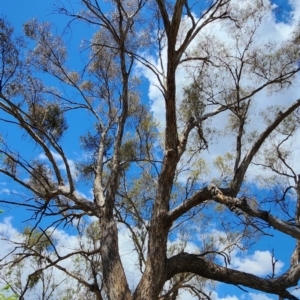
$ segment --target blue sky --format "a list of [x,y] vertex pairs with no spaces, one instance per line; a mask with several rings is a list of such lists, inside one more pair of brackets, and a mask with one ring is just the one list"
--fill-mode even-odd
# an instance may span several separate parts
[[[62,33],[66,27],[66,18],[62,16],[52,13],[55,1],[39,0],[0,0],[0,11],[15,28],[16,33],[21,32],[21,27],[24,22],[32,18],[36,18],[39,20],[45,20],[54,23],[57,28],[57,33]],[[249,257],[257,254],[256,250],[262,251],[272,251],[274,245],[281,245],[275,248],[276,258],[285,263],[283,271],[289,266],[289,256],[293,249],[294,245],[293,240],[284,235],[271,230],[270,233],[274,234],[275,238],[267,236],[263,238],[255,244],[251,251],[246,254]],[[77,144],[72,143],[74,135],[80,130],[83,132],[88,128],[92,126],[92,122],[87,119],[82,122],[80,115],[75,112],[69,116],[69,122],[78,122],[78,126],[66,134],[64,141],[67,151],[68,158],[74,160],[78,159],[80,155],[80,150]],[[245,297],[245,292],[235,287],[222,284],[218,287],[218,297],[223,300],[234,300],[243,298],[248,299],[249,295]],[[20,229],[24,226],[24,223],[19,222],[20,216],[26,216],[30,217],[30,213],[25,213],[22,208],[15,208],[11,210],[5,208],[6,212],[0,216],[0,222],[9,216],[13,217],[11,222],[15,228]],[[91,34],[91,28],[74,25],[76,29],[66,35],[70,38],[72,47],[76,47],[82,39],[87,39]],[[289,23],[289,15],[291,8],[287,1],[281,0],[277,0],[273,2],[278,6],[276,13],[277,22]],[[29,142],[23,139],[19,131],[14,131],[4,128],[10,138],[13,137],[12,141],[14,145],[25,147]],[[3,187],[2,191],[6,188],[10,190],[18,187],[9,181],[3,186],[4,179],[0,177]],[[70,65],[76,62],[76,55],[77,51],[70,52]],[[264,296],[257,296],[253,295],[252,299],[265,300],[278,298],[269,295],[265,298],[258,298]],[[240,257],[236,260],[240,263],[245,261],[248,257],[242,258]],[[70,1],[72,5],[76,6],[77,1]],[[90,190],[85,188],[83,192],[88,194]],[[149,84],[144,84],[143,87],[147,89]],[[145,90],[144,96],[148,95],[148,90]],[[259,262],[256,256],[254,263]],[[251,290],[250,293],[258,293]],[[151,91],[149,95],[151,99]],[[231,299],[228,295],[232,295]]]

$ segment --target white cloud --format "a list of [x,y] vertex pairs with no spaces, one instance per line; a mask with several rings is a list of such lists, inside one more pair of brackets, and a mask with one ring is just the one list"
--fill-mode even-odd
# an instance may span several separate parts
[[[289,23],[277,22],[274,11],[270,8],[274,7],[269,0],[262,1],[269,7],[266,11],[261,10],[261,15],[264,14],[264,17],[256,32],[257,38],[254,39],[250,47],[263,49],[263,45],[271,42],[275,43],[274,47],[279,46],[290,38],[291,34],[298,25],[300,13],[300,8],[299,1],[296,0],[290,1],[293,9]],[[300,76],[297,76],[292,86],[277,93],[271,94],[266,90],[260,91],[253,99],[253,104],[251,108],[251,117],[248,121],[246,132],[251,132],[256,129],[260,132],[266,127],[265,121],[263,117],[259,115],[259,111],[267,111],[271,105],[280,105],[287,106],[294,102],[298,97],[298,88],[300,84]],[[233,34],[235,34],[228,22],[221,21],[212,23],[203,29],[196,39],[193,41],[187,51],[192,52],[202,47],[206,38],[212,44],[216,41],[222,45],[223,43],[232,48],[232,55],[235,55]],[[157,87],[159,84],[157,77],[150,70],[143,66],[138,66],[139,75],[142,74],[149,82],[148,96],[151,101],[151,109],[155,117],[159,122],[161,131],[163,131],[165,126],[165,102],[161,93]],[[207,178],[207,182],[219,175],[216,169],[212,167],[213,160],[219,155],[223,155],[227,152],[235,151],[235,138],[224,133],[225,135],[215,136],[215,142],[209,144],[209,153],[203,152],[202,156],[206,161],[213,171]],[[179,104],[183,94],[183,87],[189,84],[191,80],[188,72],[193,73],[183,65],[178,68],[176,75],[177,101]],[[215,86],[219,86],[220,90],[233,84],[233,80],[223,72],[214,70],[213,82]],[[248,11],[258,1],[241,1],[237,0],[232,2],[233,11],[240,15]],[[228,119],[226,113],[220,113],[209,126],[219,130],[225,130]],[[244,86],[251,87],[257,84],[260,79],[251,73],[251,76],[244,76],[243,82]],[[160,60],[156,57],[148,56],[149,61],[154,64],[159,71],[165,73],[167,69],[162,70]],[[262,172],[260,168],[256,168],[252,166],[248,173],[248,178],[253,178],[252,173]],[[162,52],[162,65],[166,66],[166,48]],[[251,17],[247,22],[248,27],[255,21]],[[218,55],[222,55],[218,49],[218,44],[213,51],[216,51]],[[184,24],[182,30],[188,30],[188,24]],[[262,50],[257,53],[261,53],[268,50]],[[248,34],[244,33],[244,36],[248,38]],[[243,44],[241,36],[239,42]],[[299,135],[294,138],[299,140]],[[246,147],[250,148],[250,142]],[[163,76],[160,77],[163,82]],[[297,174],[300,170],[296,170]]]
[[[199,251],[199,247],[194,243],[189,241],[187,241],[191,239],[189,238],[183,234],[180,233],[179,235],[178,233],[175,239],[171,241],[169,239],[167,246],[168,249],[172,249],[175,250],[171,252],[170,255],[171,256],[175,255],[183,251],[189,253],[198,253]],[[189,235],[191,234],[187,232],[186,234]]]
[[50,228],[49,231],[50,232],[54,229],[52,237],[55,239],[56,243],[56,247],[60,255],[65,255],[72,251],[80,249],[80,241],[78,237],[78,236],[73,235],[69,235],[66,231],[63,230]]
[[[231,261],[231,265],[233,268],[244,272],[251,273],[258,276],[263,276],[268,275],[272,273],[272,254],[268,251],[263,251],[255,250],[254,253],[248,256],[244,257],[238,256],[240,255],[235,255],[233,256]],[[275,266],[275,274],[280,273],[284,265],[283,261],[278,261]]]
[[220,297],[218,294],[218,292],[214,291],[212,292],[212,296],[213,298],[211,299],[220,300],[240,300],[244,298],[242,295],[242,298],[238,298],[237,296],[228,294],[228,295]]
[[178,300],[195,300],[199,299],[199,298],[192,295],[192,294],[185,290],[184,290],[180,292],[179,295]]
[[136,251],[134,249],[134,244],[130,235],[130,231],[125,227],[120,225],[119,230],[119,250],[122,263],[123,264],[128,283],[129,283],[129,287],[132,291],[136,287],[141,277],[141,274],[139,270],[138,263],[138,255]]
[[[266,276],[272,272],[271,255],[270,251],[256,251],[252,254],[247,256],[247,253],[242,256],[241,252],[235,250],[231,254],[231,265],[228,267],[243,271],[248,272],[258,276]],[[133,291],[141,278],[141,274],[137,264],[138,260],[138,256],[134,249],[134,245],[130,236],[130,232],[125,226],[119,226],[119,247],[121,258],[130,287]],[[85,236],[80,238],[75,235],[71,235],[66,231],[59,229],[55,229],[52,236],[55,240],[57,251],[61,257],[83,247],[88,247],[88,243]],[[14,244],[8,241],[21,242],[19,231],[13,226],[11,217],[7,217],[0,224],[0,235],[1,239],[0,257],[2,258],[14,249]],[[75,271],[74,261],[70,258],[58,263],[70,271]],[[268,300],[272,299],[262,294],[249,293],[250,300]],[[196,299],[187,291],[184,290],[180,292],[180,300],[191,300]],[[216,300],[239,300],[235,295],[230,295],[219,297],[215,291],[214,294]],[[192,243],[186,243],[184,251],[195,253],[198,249],[196,245]],[[65,275],[60,271],[54,268],[52,272],[55,279],[59,281],[64,279]],[[25,282],[28,274],[33,271],[33,267],[29,264],[22,277]],[[284,265],[280,260],[276,265],[275,271],[279,273]],[[168,243],[171,246],[180,243],[180,236],[177,236],[176,240]],[[69,279],[68,284],[75,284],[75,281]],[[222,232],[218,232],[219,236],[223,236]],[[215,236],[218,231],[214,231]]]
[[290,291],[292,295],[296,296],[296,297],[300,298],[300,288],[298,287],[296,287],[296,288]]
[[[272,274],[272,254],[270,251],[256,250],[251,254],[247,251],[241,251],[242,247],[239,236],[236,237],[235,240],[229,241],[225,232],[216,229],[212,229],[212,230],[200,235],[198,239],[200,243],[204,241],[207,237],[211,242],[213,242],[218,251],[225,252],[230,258],[230,264],[227,266],[230,268],[249,273],[258,276],[264,276]],[[281,272],[284,265],[283,261],[277,260],[275,267],[275,275]],[[218,262],[224,264],[224,259],[220,256],[218,256]]]
[[251,299],[252,300],[273,300],[273,298],[271,298],[265,295],[266,294],[256,293],[249,293],[249,295]]
[[[237,296],[231,293],[225,296],[219,296],[218,292],[214,291],[212,291],[211,295],[212,299],[217,300],[264,300],[274,300],[274,298],[271,298],[265,294],[259,293],[251,293],[244,294]],[[195,300],[199,298],[192,295],[187,291],[184,291],[179,294],[179,300]]]
[[[12,217],[6,217],[0,224],[0,238],[1,242],[0,253],[0,259],[6,258],[1,260],[1,264],[12,261],[14,253],[22,252],[22,248],[17,249],[17,251],[13,252],[16,246],[20,245],[23,240],[21,233],[12,225]],[[65,232],[57,229],[54,234],[57,244],[57,250],[60,255],[64,255],[75,249],[78,249],[79,241],[77,237],[71,236]],[[23,260],[24,266],[21,272],[21,279],[23,287],[27,279],[28,275],[35,271],[38,267],[35,262],[31,261],[30,258]],[[45,271],[44,275],[49,276],[47,280],[53,280],[57,285],[62,281],[66,280],[66,276],[62,272],[55,268],[50,268]],[[40,293],[42,289],[42,283],[38,283],[33,290],[28,291],[26,294],[26,299],[35,299],[36,295]],[[74,264],[69,258],[59,264],[69,270],[74,270]],[[0,267],[0,286],[4,285],[3,278],[9,280],[5,272],[7,271],[7,267]],[[64,287],[62,290],[58,285],[53,297],[58,299],[58,295],[70,284],[69,279],[64,283]],[[50,281],[48,281],[46,286],[51,287]],[[77,283],[73,281],[73,287]]]
[[217,298],[217,300],[240,300],[235,296],[228,295],[228,296],[220,298]]
[[[212,294],[213,295],[213,299],[218,300],[242,300],[240,299],[247,300],[274,300],[274,298],[271,298],[265,294],[259,293],[248,293],[237,296],[233,294],[232,293],[225,296],[220,297],[217,292],[214,291]],[[182,300],[184,300],[183,298]]]
[[[178,300],[198,300],[200,299],[196,296],[192,295],[189,291],[185,290],[180,290],[179,293]],[[230,298],[232,296],[228,296],[229,298],[218,298],[218,296],[216,292],[212,292],[210,293],[205,291],[206,294],[209,295],[211,294],[212,298],[210,299],[219,300],[240,300],[236,298]],[[206,299],[205,297],[202,299]]]
[[2,255],[7,253],[7,249],[6,247],[2,247],[2,245],[4,246],[8,244],[11,244],[6,240],[16,241],[16,242],[20,240],[20,238],[19,233],[17,229],[13,227],[12,222],[12,217],[5,217],[1,223],[0,224],[0,238],[5,240],[2,244],[1,242],[0,253],[1,257]]
[[[119,226],[119,249],[121,258],[130,287],[133,290],[137,285],[141,277],[141,274],[138,267],[138,256],[134,249],[134,245],[130,235],[130,231],[124,226]],[[86,236],[80,237],[76,235],[71,235],[66,231],[59,229],[49,228],[49,232],[52,232],[52,237],[55,241],[56,249],[57,253],[62,257],[72,252],[83,248],[87,249],[89,246]],[[14,242],[20,243],[22,241],[20,233],[17,229],[13,227],[12,221],[12,217],[6,217],[0,224],[0,238],[1,242],[0,253],[0,259],[4,257],[16,248]],[[59,261],[59,265],[72,272],[76,272],[76,265],[74,262],[72,257]],[[26,266],[22,275],[22,279],[25,283],[27,277],[34,269],[29,261],[24,260]],[[55,268],[50,271],[54,274],[53,278],[59,281],[66,279],[66,274]],[[70,279],[68,281],[73,281],[73,285],[76,285],[76,281]],[[84,271],[82,268],[81,273],[84,278]],[[9,255],[5,261],[9,261],[10,257]],[[37,286],[35,290],[37,290],[42,287]],[[1,277],[0,279],[0,287],[1,285]]]

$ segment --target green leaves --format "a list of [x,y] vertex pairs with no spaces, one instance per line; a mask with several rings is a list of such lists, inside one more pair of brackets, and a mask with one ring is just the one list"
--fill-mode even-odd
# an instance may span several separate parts
[[59,140],[65,131],[68,127],[66,120],[64,116],[62,108],[58,104],[48,103],[43,105],[38,103],[31,103],[29,107],[29,111],[28,111],[30,123],[33,125],[34,130],[41,139],[46,140],[50,137],[56,139],[54,140]]
[[217,156],[214,161],[214,165],[218,171],[221,178],[215,181],[218,181],[217,184],[221,185],[223,181],[228,181],[232,179],[233,173],[233,164],[234,158],[233,154],[229,153],[229,152],[222,156]]
[[51,31],[51,25],[47,22],[39,23],[36,19],[32,19],[25,23],[23,27],[25,35],[36,42],[36,46],[30,53],[27,59],[28,62],[33,65],[38,69],[42,69],[46,72],[49,72],[57,76],[62,78],[66,78],[66,73],[65,75],[62,68],[67,58],[67,51],[61,36],[53,35]]
[[23,234],[25,237],[26,238],[25,243],[26,243],[26,247],[31,248],[32,248],[39,253],[41,253],[44,251],[48,250],[51,246],[51,242],[47,236],[40,231],[36,229],[33,230],[33,229],[29,227],[25,227]]
[[19,299],[18,295],[14,294],[9,296],[7,295],[11,289],[9,285],[8,284],[6,285],[1,289],[0,290],[0,300],[17,300]]
[[54,183],[52,181],[51,176],[52,178],[52,173],[51,171],[45,163],[42,163],[38,161],[33,161],[32,164],[32,169],[29,181],[30,185],[37,191],[39,192],[40,196],[47,196],[47,192],[55,187]]
[[0,93],[4,93],[4,87],[11,83],[14,76],[17,72],[17,68],[21,63],[19,59],[20,46],[24,47],[22,40],[18,39],[13,36],[13,29],[8,22],[4,19],[0,17]]
[[200,117],[203,113],[205,108],[204,97],[202,100],[203,95],[202,82],[200,78],[199,77],[199,81],[195,80],[192,84],[184,88],[184,97],[182,102],[181,103],[180,107],[181,117],[183,117],[185,121],[189,119],[191,117]]

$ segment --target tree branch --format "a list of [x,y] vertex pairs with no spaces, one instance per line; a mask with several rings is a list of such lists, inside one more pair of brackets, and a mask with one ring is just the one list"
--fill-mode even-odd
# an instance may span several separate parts
[[267,138],[279,124],[299,107],[300,107],[300,99],[298,99],[295,103],[284,112],[278,115],[278,116],[271,125],[268,126],[265,130],[258,138],[252,147],[245,156],[243,160],[237,169],[234,175],[234,176],[229,193],[231,196],[235,196],[237,194],[242,183],[246,172],[253,158],[257,153],[259,150],[261,146]]
[[217,202],[225,205],[231,209],[233,208],[237,208],[246,213],[250,216],[258,218],[264,221],[270,225],[275,229],[295,238],[300,239],[300,229],[285,222],[277,218],[268,212],[263,210],[257,209],[249,205],[246,198],[241,199],[228,196],[225,196],[222,192],[217,186],[213,185],[209,185],[208,188],[211,192],[213,200]]
[[205,188],[200,191],[199,191],[193,195],[193,196],[186,200],[168,213],[168,222],[171,223],[173,222],[185,213],[187,212],[194,207],[202,203],[207,200],[211,199],[211,193],[209,187],[205,187]]
[[251,274],[220,266],[201,257],[183,252],[168,259],[166,272],[168,280],[178,273],[190,272],[196,274],[205,278],[229,284],[237,285],[241,285],[268,293],[276,294],[287,299],[298,300],[298,298],[290,294],[286,289],[297,285],[300,274],[300,265],[291,268],[285,273],[277,278],[263,279]]

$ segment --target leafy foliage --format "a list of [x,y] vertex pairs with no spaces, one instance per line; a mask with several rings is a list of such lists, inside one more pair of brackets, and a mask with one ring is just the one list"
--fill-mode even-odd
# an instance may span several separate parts
[[7,296],[1,292],[8,292],[10,290],[10,286],[8,285],[4,286],[0,291],[0,299],[3,300],[17,300],[18,298],[18,296],[17,295],[13,295]]

